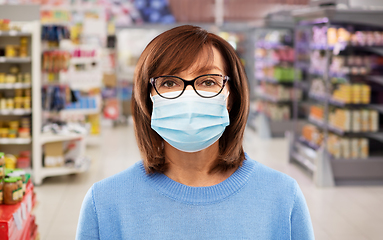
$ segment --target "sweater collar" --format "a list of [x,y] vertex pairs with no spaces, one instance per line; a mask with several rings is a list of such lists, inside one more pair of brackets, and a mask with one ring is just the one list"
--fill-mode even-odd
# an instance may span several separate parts
[[223,200],[241,189],[247,182],[255,167],[255,162],[249,159],[246,153],[245,158],[241,167],[240,167],[228,178],[224,181],[216,185],[205,187],[191,187],[177,182],[171,179],[162,173],[146,174],[142,161],[140,166],[147,182],[162,194],[174,200],[190,204],[207,204],[217,202]]

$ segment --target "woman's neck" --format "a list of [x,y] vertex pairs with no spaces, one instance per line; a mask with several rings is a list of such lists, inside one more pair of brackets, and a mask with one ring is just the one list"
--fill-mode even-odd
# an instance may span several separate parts
[[180,151],[165,142],[165,157],[168,164],[168,170],[164,174],[171,179],[175,181],[188,186],[197,187],[203,187],[215,185],[227,179],[237,169],[234,169],[224,173],[220,172],[216,172],[212,173],[210,171],[212,168],[219,153],[219,145],[218,141],[206,149],[201,151],[193,153],[189,153]]

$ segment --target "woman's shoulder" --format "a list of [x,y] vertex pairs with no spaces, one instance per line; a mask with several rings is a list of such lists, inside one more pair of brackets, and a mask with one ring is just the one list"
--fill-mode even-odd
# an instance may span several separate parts
[[298,185],[295,179],[286,174],[265,165],[252,159],[246,154],[246,161],[248,161],[248,164],[252,165],[253,170],[253,174],[251,176],[250,181],[259,188],[268,189],[272,189],[276,192],[285,192],[287,191],[293,194],[296,192]]
[[95,183],[93,186],[93,191],[100,191],[111,188],[116,189],[120,188],[118,187],[129,188],[129,186],[136,185],[142,180],[142,176],[146,175],[145,174],[145,170],[142,161],[138,161],[133,165],[126,169],[118,173],[104,179]]

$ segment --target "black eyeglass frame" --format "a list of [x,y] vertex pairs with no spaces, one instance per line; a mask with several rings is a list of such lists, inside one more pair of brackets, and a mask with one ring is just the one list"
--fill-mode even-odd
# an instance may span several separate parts
[[[180,77],[171,75],[164,75],[156,77],[150,78],[150,82],[151,84],[154,88],[158,95],[162,97],[162,98],[171,99],[175,99],[179,97],[183,94],[185,90],[188,85],[191,85],[194,90],[197,94],[198,95],[203,98],[212,98],[217,96],[221,93],[225,86],[228,80],[230,80],[231,79],[227,76],[226,76],[219,74],[205,74],[195,78],[192,80],[186,80]],[[160,94],[155,86],[155,80],[161,77],[172,77],[177,78],[183,81],[184,85],[184,87],[180,94],[178,96],[174,97],[165,97]],[[222,87],[220,91],[216,94],[212,96],[203,96],[199,94],[194,85],[195,81],[200,78],[206,76],[217,76],[222,77],[223,81]]]

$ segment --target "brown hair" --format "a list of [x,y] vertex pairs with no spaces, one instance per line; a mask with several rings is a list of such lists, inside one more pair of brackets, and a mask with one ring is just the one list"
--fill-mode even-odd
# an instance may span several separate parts
[[197,59],[203,51],[209,50],[210,54],[206,61],[209,62],[213,46],[221,53],[225,63],[225,74],[230,77],[229,86],[230,90],[229,99],[230,111],[229,109],[230,125],[225,130],[219,141],[219,154],[216,160],[216,165],[210,170],[224,172],[230,169],[236,168],[240,166],[245,158],[242,144],[244,131],[248,115],[249,107],[249,97],[247,79],[241,62],[231,45],[220,37],[196,26],[186,25],[176,27],[161,34],[151,41],[140,56],[134,75],[134,86],[132,100],[132,108],[135,133],[137,141],[147,173],[161,172],[165,172],[167,168],[167,164],[165,158],[163,140],[151,127],[151,123],[152,103],[150,98],[151,86],[149,79],[160,75],[168,74],[173,75],[186,70],[202,59]]

